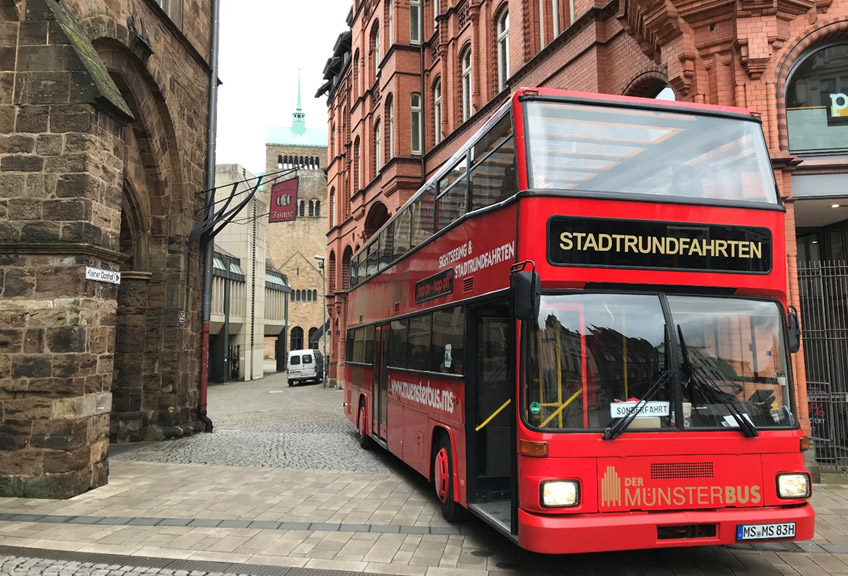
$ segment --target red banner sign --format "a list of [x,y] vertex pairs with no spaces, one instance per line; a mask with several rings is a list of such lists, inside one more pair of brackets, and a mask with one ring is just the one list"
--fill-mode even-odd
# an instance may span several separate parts
[[298,190],[298,178],[296,177],[273,185],[271,191],[269,218],[269,223],[292,221],[296,219],[297,196]]

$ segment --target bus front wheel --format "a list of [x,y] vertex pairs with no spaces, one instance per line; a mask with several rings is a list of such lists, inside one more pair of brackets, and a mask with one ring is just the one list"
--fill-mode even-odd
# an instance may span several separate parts
[[433,481],[437,498],[440,502],[440,506],[443,517],[450,523],[465,519],[465,509],[454,500],[453,471],[453,460],[449,440],[441,435],[433,460]]

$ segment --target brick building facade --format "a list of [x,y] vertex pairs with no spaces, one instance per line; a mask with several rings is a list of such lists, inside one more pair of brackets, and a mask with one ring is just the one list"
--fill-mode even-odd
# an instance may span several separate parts
[[[67,497],[107,483],[107,444],[189,433],[198,428],[200,315],[202,257],[196,244],[189,250],[188,237],[203,201],[204,176],[210,53],[211,1],[194,2],[197,18],[182,18],[181,1],[0,0],[0,353],[0,496]],[[120,284],[107,282],[102,272],[121,272]]]
[[[828,204],[848,195],[844,184],[848,167],[848,136],[831,122],[824,123],[824,94],[848,94],[848,2],[844,0],[774,2],[770,3],[632,0],[354,0],[348,20],[350,28],[340,35],[325,69],[325,83],[318,92],[328,94],[329,149],[328,196],[331,208],[327,252],[330,270],[328,308],[336,337],[330,374],[340,377],[344,356],[345,313],[350,257],[517,87],[534,86],[649,97],[670,89],[677,100],[746,107],[760,112],[778,185],[787,210],[787,246],[790,274],[790,300],[804,315],[796,272],[796,227],[804,232],[838,228],[845,234],[844,217],[822,211],[820,193],[825,185]],[[830,130],[831,145],[798,148],[791,143],[792,114],[805,106],[786,101],[802,63],[808,62],[805,79],[814,82],[820,132]],[[804,354],[794,356],[800,415],[806,432],[810,430],[806,400]],[[833,74],[814,72],[819,59]],[[803,181],[805,195],[793,193]],[[831,374],[831,378],[847,378],[846,374]],[[797,120],[796,133],[804,122]]]

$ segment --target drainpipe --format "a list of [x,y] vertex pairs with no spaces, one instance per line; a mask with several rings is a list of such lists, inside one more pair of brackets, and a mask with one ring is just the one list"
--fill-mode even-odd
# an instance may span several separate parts
[[[206,171],[206,215],[211,219],[214,207],[215,160],[218,71],[219,20],[220,0],[212,0],[211,37],[211,68],[209,84]],[[201,361],[200,384],[199,419],[205,425],[204,432],[213,432],[213,424],[207,415],[207,399],[209,360],[209,328],[211,315],[212,275],[214,241],[211,237],[207,239],[205,247],[202,304]]]

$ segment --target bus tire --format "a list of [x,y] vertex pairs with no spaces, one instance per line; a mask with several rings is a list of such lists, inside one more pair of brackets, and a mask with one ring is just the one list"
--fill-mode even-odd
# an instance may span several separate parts
[[358,432],[359,444],[362,449],[366,450],[370,449],[372,440],[367,433],[367,422],[365,404],[363,400],[360,400],[359,408],[358,427]]
[[439,501],[443,517],[449,522],[456,522],[464,520],[467,514],[466,510],[454,500],[453,469],[453,459],[449,439],[444,435],[440,435],[433,459],[433,480],[436,496]]

